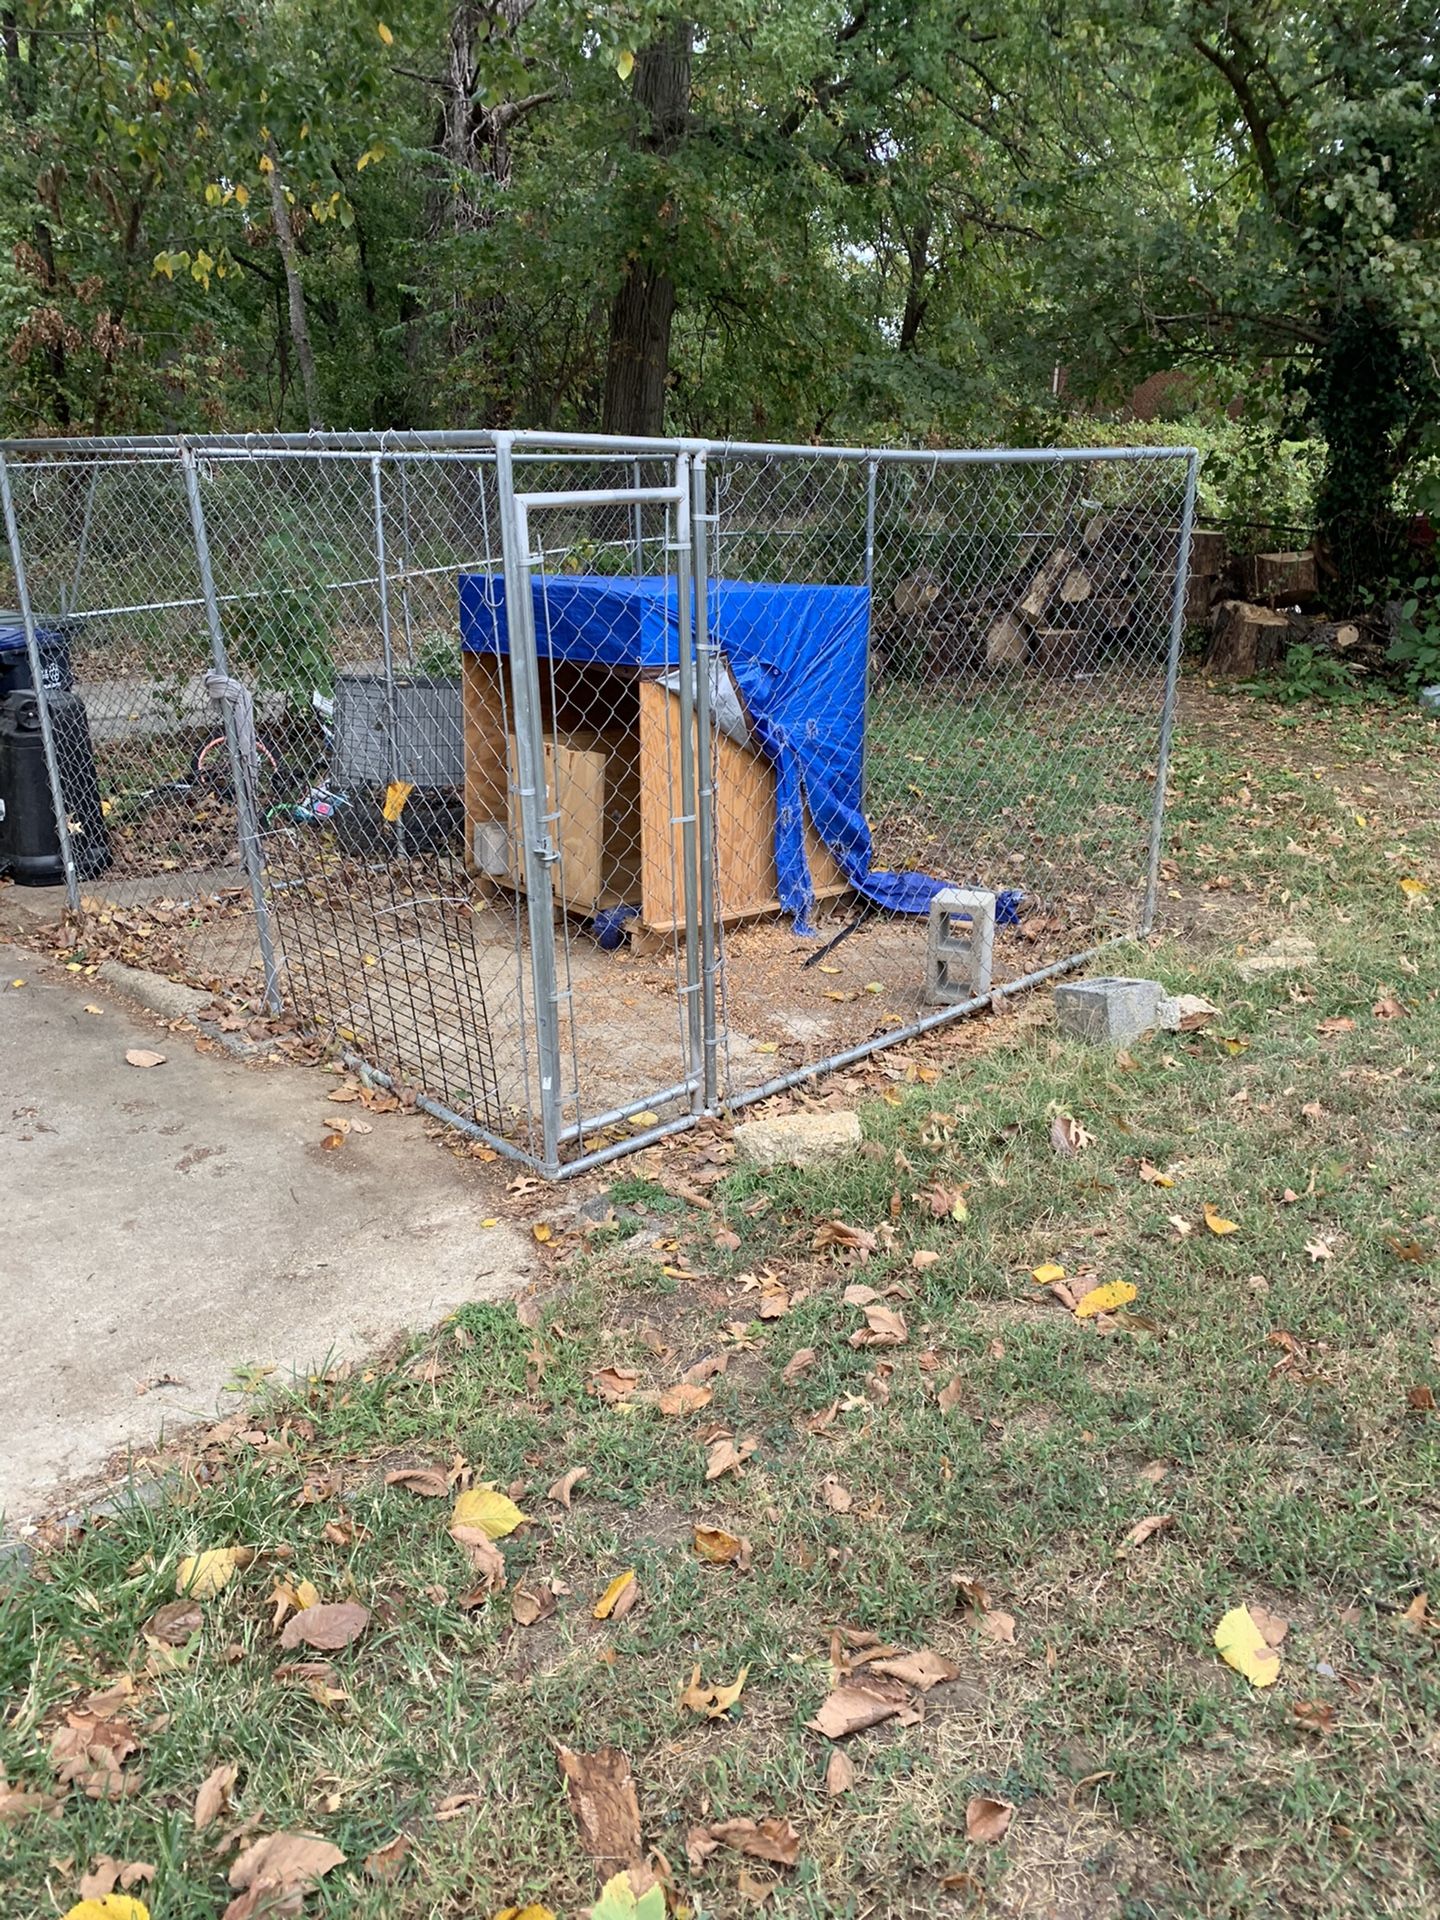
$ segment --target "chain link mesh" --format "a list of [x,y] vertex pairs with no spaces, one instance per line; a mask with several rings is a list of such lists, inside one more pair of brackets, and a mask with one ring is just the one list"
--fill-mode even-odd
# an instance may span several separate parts
[[[1192,464],[1187,457],[1067,453],[1024,459],[518,441],[505,457],[475,435],[465,445],[164,443],[12,450],[6,458],[88,934],[121,956],[198,982],[247,1015],[272,1004],[492,1140],[544,1162],[614,1152],[665,1124],[905,1033],[939,1013],[930,916],[873,899],[865,868],[995,895],[994,985],[1012,984],[1146,922],[1158,837]],[[735,584],[847,590],[866,630],[844,673],[807,707],[798,790],[777,789],[776,736],[747,711],[726,657],[726,592]],[[507,596],[524,591],[533,611],[534,651],[466,633],[457,582],[468,576],[498,637]],[[821,839],[806,782],[841,796],[868,833],[868,856]],[[776,827],[803,847],[810,917],[782,914]],[[566,592],[595,584],[591,653],[559,641]],[[784,664],[797,645],[779,593],[759,647]],[[635,645],[637,607],[668,623],[662,662]]]

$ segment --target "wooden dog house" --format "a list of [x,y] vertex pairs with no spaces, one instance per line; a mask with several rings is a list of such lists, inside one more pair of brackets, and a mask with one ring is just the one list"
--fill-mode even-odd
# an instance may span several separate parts
[[[609,907],[638,904],[642,928],[653,934],[671,933],[684,922],[678,698],[653,670],[559,659],[541,661],[541,698],[548,809],[555,814],[565,910],[587,916]],[[505,655],[466,651],[463,669],[466,852],[472,870],[503,886],[524,888],[516,808],[516,757]],[[729,922],[780,910],[776,857],[776,779],[767,757],[717,731],[714,737],[716,903],[722,919]],[[849,882],[806,818],[804,847],[817,900],[848,892]]]

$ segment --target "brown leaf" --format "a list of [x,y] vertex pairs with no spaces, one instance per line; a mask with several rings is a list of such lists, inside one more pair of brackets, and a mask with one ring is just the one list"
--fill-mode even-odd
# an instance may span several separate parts
[[816,1361],[817,1351],[812,1348],[801,1348],[794,1353],[782,1372],[782,1380],[788,1384],[792,1382]]
[[1169,1471],[1169,1464],[1163,1460],[1157,1459],[1149,1462],[1137,1471],[1136,1479],[1151,1484],[1157,1484],[1165,1478]]
[[1003,1610],[995,1609],[982,1614],[977,1623],[981,1632],[998,1643],[1008,1645],[1015,1645],[1016,1622],[1013,1615]]
[[852,1283],[845,1288],[842,1297],[843,1303],[852,1306],[865,1306],[879,1299],[880,1295],[876,1289],[864,1283]]
[[711,1825],[708,1830],[709,1836],[722,1845],[730,1847],[749,1857],[788,1867],[796,1865],[799,1855],[799,1834],[790,1821],[771,1816],[758,1822],[750,1819],[739,1818]]
[[403,1832],[385,1845],[373,1851],[364,1859],[364,1871],[370,1878],[385,1882],[398,1878],[413,1844],[411,1836]]
[[833,1740],[837,1740],[905,1713],[910,1705],[910,1697],[903,1685],[892,1683],[886,1687],[878,1677],[872,1682],[868,1673],[833,1688],[807,1726]]
[[925,1249],[919,1249],[912,1254],[911,1267],[918,1271],[923,1271],[939,1263],[943,1257],[939,1252]]
[[838,1514],[845,1514],[852,1511],[854,1503],[853,1495],[841,1482],[832,1475],[824,1478],[821,1483],[821,1494],[825,1504],[829,1510]]
[[1387,991],[1377,999],[1372,1008],[1372,1012],[1376,1017],[1389,1020],[1403,1017],[1407,1011],[1406,1006]]
[[472,1610],[506,1585],[506,1569],[503,1555],[482,1528],[467,1526],[452,1526],[449,1530],[452,1538],[466,1549],[472,1570],[478,1577],[478,1584],[457,1602],[463,1610]]
[[521,1584],[513,1591],[511,1607],[512,1617],[518,1626],[529,1627],[550,1616],[556,1610],[556,1599],[551,1583],[538,1581],[533,1584]]
[[719,1565],[739,1562],[748,1551],[748,1542],[720,1528],[697,1526],[694,1530],[694,1547],[698,1556],[709,1563]]
[[1069,1114],[1056,1114],[1052,1120],[1050,1130],[1050,1138],[1053,1149],[1062,1157],[1073,1157],[1093,1141],[1093,1137]]
[[967,1836],[972,1843],[989,1845],[997,1843],[1004,1838],[1013,1817],[1014,1808],[1012,1804],[990,1796],[976,1794],[967,1801],[965,1817]]
[[711,1482],[732,1471],[738,1471],[742,1464],[756,1449],[758,1442],[754,1439],[745,1439],[736,1444],[730,1435],[720,1435],[708,1447],[705,1481]]
[[886,1675],[925,1693],[936,1685],[952,1681],[958,1677],[960,1669],[947,1659],[927,1647],[912,1653],[905,1652],[869,1662],[868,1673]]
[[1318,1034],[1332,1035],[1354,1031],[1356,1023],[1352,1017],[1334,1016],[1318,1022],[1315,1029]]
[[829,1220],[818,1223],[812,1241],[812,1250],[818,1252],[828,1249],[855,1252],[863,1259],[878,1246],[876,1235],[869,1230],[849,1225],[839,1220]]
[[571,1497],[575,1488],[588,1474],[588,1467],[571,1468],[551,1485],[547,1493],[546,1498],[560,1505],[568,1512],[571,1508]]
[[825,1773],[825,1790],[828,1796],[836,1797],[850,1790],[855,1784],[856,1772],[853,1764],[845,1752],[836,1746],[831,1752]]
[[902,1313],[877,1301],[869,1304],[864,1308],[867,1325],[850,1336],[849,1344],[853,1347],[873,1346],[894,1346],[903,1344],[909,1339],[908,1328]]
[[60,1798],[49,1793],[13,1786],[8,1782],[4,1770],[0,1767],[0,1824],[18,1823],[36,1813],[53,1811],[60,1803]]
[[961,1376],[955,1375],[945,1386],[940,1389],[936,1397],[936,1404],[941,1412],[947,1414],[955,1409],[961,1402],[964,1396],[965,1388]]
[[445,1469],[438,1467],[411,1467],[393,1470],[386,1473],[384,1479],[385,1486],[399,1486],[424,1498],[443,1497],[450,1492],[449,1476]]
[[957,1591],[957,1600],[977,1613],[985,1613],[992,1603],[990,1591],[978,1577],[957,1571],[950,1578]]
[[627,1758],[620,1750],[607,1747],[586,1755],[560,1745],[556,1751],[582,1847],[600,1866],[603,1878],[641,1860],[642,1850],[639,1809],[635,1786]]
[[1142,1519],[1129,1529],[1124,1538],[1124,1546],[1129,1547],[1137,1547],[1158,1533],[1168,1529],[1174,1525],[1174,1515],[1152,1515]]
[[618,1367],[607,1367],[596,1371],[591,1377],[591,1386],[594,1393],[606,1404],[617,1404],[631,1397],[638,1385],[639,1375],[635,1370]]
[[137,1789],[139,1776],[122,1772],[124,1762],[138,1747],[138,1739],[127,1721],[94,1713],[71,1711],[51,1737],[51,1755],[60,1785],[76,1784],[89,1799],[121,1798]]
[[197,1793],[193,1814],[193,1823],[196,1830],[202,1830],[220,1816],[228,1807],[231,1793],[238,1776],[238,1767],[232,1763],[225,1763],[218,1766],[207,1776]]
[[167,1056],[154,1050],[136,1047],[126,1050],[124,1058],[127,1064],[134,1068],[151,1069],[165,1063]]
[[1302,1729],[1324,1736],[1333,1732],[1336,1718],[1334,1705],[1316,1700],[1301,1700],[1293,1703],[1293,1711],[1296,1722]]
[[105,1901],[118,1882],[121,1863],[108,1855],[103,1855],[96,1860],[89,1871],[82,1875],[78,1883],[78,1890],[82,1901]]
[[1288,1633],[1289,1623],[1287,1618],[1271,1612],[1251,1602],[1246,1609],[1268,1647],[1278,1649]]
[[1428,1621],[1428,1591],[1422,1590],[1415,1595],[1399,1617],[1402,1623],[1408,1627],[1419,1629],[1424,1628]]
[[142,1635],[147,1640],[169,1646],[184,1646],[203,1627],[203,1611],[199,1603],[193,1599],[182,1599],[160,1606],[141,1627]]
[[1384,1244],[1396,1258],[1409,1263],[1422,1264],[1428,1257],[1425,1247],[1412,1236],[1403,1237],[1397,1236],[1386,1236]]
[[1411,1411],[1422,1413],[1436,1412],[1437,1408],[1436,1396],[1433,1389],[1426,1383],[1407,1388],[1406,1394],[1407,1404]]
[[283,1832],[257,1840],[238,1854],[229,1871],[229,1886],[250,1897],[248,1902],[232,1901],[221,1920],[250,1920],[250,1916],[288,1911],[284,1901],[290,1897],[290,1910],[299,1910],[294,1895],[302,1896],[345,1858],[340,1849],[313,1835]]
[[692,1384],[702,1384],[726,1371],[729,1363],[729,1354],[720,1353],[706,1356],[686,1370],[681,1376],[683,1381]]
[[702,1409],[710,1403],[713,1397],[713,1391],[710,1387],[681,1380],[661,1393],[657,1402],[660,1414],[671,1417],[693,1413]]
[[346,1647],[364,1632],[370,1620],[370,1610],[356,1601],[311,1606],[294,1614],[286,1623],[280,1635],[281,1646],[291,1651],[302,1643],[318,1650],[333,1651]]
[[697,1665],[693,1670],[690,1681],[679,1698],[678,1705],[682,1708],[710,1719],[722,1718],[738,1700],[748,1677],[748,1665],[742,1665],[734,1682],[727,1684],[708,1684],[701,1680],[701,1668]]

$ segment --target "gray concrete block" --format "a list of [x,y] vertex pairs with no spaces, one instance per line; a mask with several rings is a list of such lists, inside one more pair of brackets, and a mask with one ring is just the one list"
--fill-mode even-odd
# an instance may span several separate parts
[[859,1116],[854,1110],[829,1110],[817,1112],[797,1112],[741,1123],[734,1128],[733,1140],[737,1162],[765,1169],[783,1165],[805,1165],[854,1153],[862,1143]]
[[1103,977],[1057,984],[1053,994],[1057,1021],[1062,1032],[1093,1043],[1123,1045],[1160,1026],[1163,989],[1159,981],[1124,977]]
[[992,890],[945,888],[934,895],[929,912],[927,948],[926,998],[931,1004],[957,1004],[988,994],[991,988],[997,899]]

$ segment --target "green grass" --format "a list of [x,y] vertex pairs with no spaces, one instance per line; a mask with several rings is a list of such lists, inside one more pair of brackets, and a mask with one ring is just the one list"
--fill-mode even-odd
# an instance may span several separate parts
[[[97,1854],[155,1862],[154,1920],[215,1920],[230,1859],[190,1825],[194,1790],[216,1763],[239,1764],[233,1818],[321,1832],[347,1855],[306,1904],[315,1915],[437,1920],[534,1898],[575,1915],[599,1888],[562,1794],[553,1745],[623,1747],[636,1774],[645,1840],[671,1862],[680,1901],[702,1916],[745,1913],[735,1853],[688,1870],[685,1831],[703,1820],[779,1814],[800,1829],[800,1865],[776,1877],[766,1912],[791,1920],[832,1915],[1411,1916],[1440,1902],[1436,1638],[1400,1618],[1420,1590],[1435,1592],[1440,1418],[1408,1407],[1408,1388],[1439,1383],[1440,942],[1436,727],[1403,714],[1319,716],[1294,729],[1249,702],[1199,701],[1179,750],[1167,906],[1183,933],[1118,957],[1111,970],[1154,972],[1222,1009],[1208,1028],[1144,1042],[1119,1061],[1058,1038],[1040,1002],[879,1060],[862,1076],[865,1154],[823,1173],[722,1171],[702,1209],[685,1196],[714,1171],[693,1139],[626,1167],[610,1187],[619,1225],[563,1237],[534,1330],[509,1308],[473,1306],[423,1344],[447,1370],[431,1385],[390,1364],[252,1402],[250,1437],[183,1449],[167,1496],[50,1544],[0,1607],[1,1756],[13,1783],[45,1786],[49,1731],[86,1690],[133,1672],[139,1790],[0,1828],[0,1882],[15,1913],[63,1914]],[[921,1722],[854,1735],[855,1789],[832,1802],[822,1788],[830,1744],[804,1726],[828,1689],[830,1630],[840,1624],[948,1654],[960,1675],[926,1697]],[[387,1465],[455,1459],[515,1494],[534,1521],[504,1543],[509,1583],[555,1575],[569,1587],[550,1620],[514,1627],[506,1594],[462,1613],[470,1569],[445,1530],[446,1504],[384,1487]],[[266,1600],[278,1572],[373,1609],[367,1635],[332,1660],[340,1699],[280,1681]],[[263,1557],[213,1601],[187,1666],[149,1676],[140,1630],[195,1547],[240,1542]],[[1288,1616],[1279,1684],[1258,1692],[1219,1661],[1210,1636],[1223,1611],[1245,1601]],[[642,1395],[724,1349],[712,1405],[687,1418],[604,1405],[588,1387],[597,1366],[635,1367]],[[1029,1278],[1040,1260],[1138,1288],[1130,1322],[1107,1331],[1076,1321]],[[845,1285],[901,1288],[907,1344],[855,1350]],[[1234,954],[1288,928],[1316,940],[1316,968],[1245,985]],[[811,1252],[815,1222],[832,1215],[894,1236],[860,1269]],[[750,1674],[731,1718],[707,1726],[675,1704],[696,1663],[711,1682]],[[1015,1646],[996,1643],[956,1608],[955,1572],[979,1576],[1015,1622]],[[716,1422],[758,1443],[743,1475],[705,1484],[703,1434]],[[750,1574],[700,1564],[690,1543],[697,1521],[750,1537]],[[998,1793],[1017,1809],[998,1848],[968,1843],[963,1809],[973,1793]],[[593,1601],[624,1567],[636,1568],[643,1598],[620,1624],[594,1621]],[[968,1221],[933,1221],[911,1197],[936,1177],[965,1190]],[[791,1291],[790,1311],[765,1322],[745,1277],[769,1268]],[[376,1883],[361,1862],[403,1830],[413,1846],[399,1879]],[[1053,1113],[1072,1113],[1094,1141],[1063,1161],[1048,1141]],[[552,1480],[584,1465],[570,1514],[544,1499]],[[1126,1531],[1152,1513],[1174,1524],[1127,1554]],[[851,1490],[853,1511],[832,1513],[819,1492],[828,1474]],[[1302,1343],[1303,1366],[1277,1372],[1277,1331]],[[480,1808],[437,1821],[443,1796],[471,1789]],[[1334,1709],[1323,1736],[1296,1720],[1305,1700]],[[788,1386],[781,1369],[804,1346],[817,1361]],[[1218,1237],[1202,1224],[1207,1202],[1240,1228]],[[1386,990],[1406,1004],[1400,1019],[1371,1012]],[[1141,1160],[1172,1173],[1168,1190],[1139,1178]],[[943,1414],[934,1393],[954,1378],[960,1400]]]

